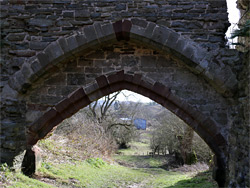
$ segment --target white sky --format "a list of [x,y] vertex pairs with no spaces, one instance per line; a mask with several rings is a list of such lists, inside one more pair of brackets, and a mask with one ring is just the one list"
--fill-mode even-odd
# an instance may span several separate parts
[[[236,3],[237,0],[227,0],[228,11],[229,15],[229,22],[233,25],[231,25],[226,34],[229,38],[231,31],[232,33],[233,29],[238,29],[233,24],[238,23],[240,17],[240,13],[238,9],[235,7],[237,6]],[[152,102],[152,100],[148,98],[133,92],[127,90],[123,90],[123,93],[128,97],[126,97],[122,94],[118,95],[118,96],[117,100],[122,101],[127,101],[140,102],[149,103],[147,102]]]
[[238,28],[233,25],[237,23],[238,23],[240,16],[240,12],[237,8],[237,6],[236,1],[238,0],[227,0],[228,11],[229,15],[228,18],[229,16],[229,21],[231,24],[231,25],[226,34],[229,38],[231,32],[235,29],[236,29]]
[[[140,102],[147,103],[152,102],[152,100],[139,94],[126,90],[123,90],[122,93],[119,94],[117,98],[117,100],[122,101],[127,101]],[[123,95],[125,94],[126,96]]]

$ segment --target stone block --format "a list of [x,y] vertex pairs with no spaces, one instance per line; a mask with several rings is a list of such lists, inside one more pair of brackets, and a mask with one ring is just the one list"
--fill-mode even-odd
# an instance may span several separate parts
[[148,24],[148,22],[144,20],[136,18],[133,18],[131,19],[132,25],[140,26],[138,27],[146,28]]
[[170,94],[171,93],[169,88],[168,88],[161,83],[159,82],[155,82],[155,83],[152,90],[156,93],[160,95],[165,98],[167,98]]
[[171,32],[168,38],[168,39],[165,44],[168,48],[175,50],[178,50],[176,49],[177,43],[178,39],[179,41],[180,35],[179,34],[175,32]]
[[66,85],[66,74],[60,73],[62,74],[59,74],[52,76],[48,79],[44,81],[44,84],[47,85],[57,85],[55,86],[60,85]]
[[81,34],[79,34],[75,36],[77,42],[79,47],[80,47],[87,43],[87,39],[86,39],[85,35]]
[[18,92],[12,88],[11,88],[8,84],[4,86],[1,93],[1,100],[6,99],[16,98],[18,94]]
[[66,39],[70,52],[71,51],[72,51],[78,48],[79,45],[77,41],[75,36],[71,36]]
[[45,124],[50,120],[54,118],[58,113],[54,108],[50,108],[47,112],[45,112],[43,116],[42,116],[35,122],[29,127],[29,131],[33,132],[34,133],[38,132],[42,127]]
[[85,72],[86,74],[91,73],[101,73],[102,72],[102,68],[94,67],[85,67]]
[[100,87],[100,91],[104,97],[105,96],[111,94],[112,92],[109,85],[106,86],[101,88]]
[[70,104],[65,110],[60,113],[60,116],[64,119],[68,118],[75,114],[79,109],[78,109],[73,105],[75,104]]
[[102,25],[99,23],[94,23],[93,25],[96,32],[97,38],[101,41],[104,36],[105,36],[102,29]]
[[87,40],[87,42],[93,42],[97,40],[98,40],[94,27],[94,26],[91,25],[91,26],[84,27],[83,30]]
[[126,56],[122,56],[122,60],[121,64],[122,66],[133,67],[137,65],[139,60],[137,57]]
[[89,60],[84,58],[79,58],[78,62],[77,63],[78,68],[79,67],[83,67],[88,66],[89,67],[93,66],[93,60]]
[[28,63],[24,63],[22,66],[21,70],[20,70],[22,73],[26,81],[27,79],[29,81],[31,77],[35,74],[34,73],[32,69]]
[[151,39],[156,42],[161,44],[165,44],[165,43],[168,39],[170,35],[171,32],[172,34],[172,31],[164,27],[155,27],[155,28],[152,35]]
[[219,131],[216,124],[211,118],[208,118],[200,124],[198,125],[204,128],[204,130],[205,130],[207,131],[209,135],[216,135]]
[[101,13],[97,12],[93,12],[95,13],[91,13],[90,17],[94,19],[99,18],[101,17]]
[[87,95],[91,94],[91,93],[96,91],[99,90],[99,85],[95,82],[93,83],[92,83],[84,88],[84,90],[86,94]]
[[56,126],[64,120],[62,116],[58,113],[57,116],[56,116],[51,120],[47,122],[47,123],[43,125],[42,129],[38,131],[38,135],[39,139],[42,139],[49,135],[51,131],[52,132],[56,127]]
[[70,103],[75,103],[79,100],[85,97],[86,96],[85,92],[83,88],[80,88],[78,89],[74,92],[68,96],[68,98],[70,101]]
[[92,102],[89,98],[90,97],[86,96],[85,97],[81,99],[75,103],[74,104],[75,109],[77,109],[77,111],[76,112],[81,109],[87,106]]
[[114,23],[113,22],[113,27],[116,37],[117,41],[123,40],[122,29],[122,20],[120,20],[118,21]]
[[143,36],[144,37],[145,32],[145,28],[137,26],[138,25],[132,25],[131,29],[130,33],[131,31],[131,36],[133,36],[133,40],[135,38],[136,39],[140,39],[141,41]]
[[49,27],[53,25],[54,23],[54,21],[53,20],[45,19],[30,19],[28,23],[30,26],[45,27]]
[[103,97],[103,95],[101,91],[99,90],[98,90],[94,92],[89,94],[88,97],[91,102],[93,102]]
[[80,86],[85,84],[86,83],[85,74],[73,73],[75,74],[67,74],[67,85],[78,85]]
[[30,49],[33,50],[43,50],[47,47],[49,43],[47,42],[41,42],[35,41],[31,41],[29,44]]
[[156,67],[156,57],[154,56],[142,56],[141,59],[141,66],[144,67]]
[[130,32],[132,25],[131,21],[127,20],[124,20],[122,24],[122,32],[123,40],[129,41],[130,39]]
[[129,82],[127,83],[132,83],[133,81],[133,75],[127,74],[125,74],[124,77],[124,81]]
[[74,16],[74,11],[66,11],[64,12],[63,13],[63,17],[66,18],[73,18]]
[[148,89],[152,91],[153,90],[154,82],[154,81],[148,78],[144,77],[143,76],[140,84],[140,86],[141,86]]
[[37,53],[33,50],[10,50],[9,52],[10,54],[14,54],[18,57],[31,57],[35,55]]
[[[186,45],[184,49],[183,47],[182,55],[183,55],[189,59],[191,59],[192,55],[193,57],[195,53],[196,55],[196,50],[193,46],[189,45]],[[197,64],[193,66],[194,67],[198,66],[197,65]]]
[[132,83],[136,85],[140,85],[142,77],[143,76],[139,74],[135,74],[133,78]]
[[102,75],[102,76],[96,78],[96,81],[99,86],[99,88],[102,88],[108,86],[109,84],[107,79],[106,76]]
[[116,3],[115,10],[118,11],[126,10],[126,4],[122,4],[118,3],[117,5]]
[[46,54],[42,52],[43,53],[39,53],[37,56],[37,58],[39,62],[39,64],[35,62],[33,66],[32,66],[34,69],[33,68],[34,72],[38,72],[39,66],[40,63],[41,68],[39,69],[44,68],[51,63],[50,62],[48,55],[50,54]]
[[56,42],[51,43],[45,50],[45,53],[47,56],[50,62],[54,61],[55,60],[63,55],[64,55],[64,53],[62,49],[58,43]]
[[75,17],[78,18],[86,18],[90,17],[90,12],[87,10],[76,10],[75,13]]
[[109,24],[102,25],[103,36],[104,35],[105,37],[103,38],[107,41],[111,40],[116,39],[116,36],[114,31],[113,26],[110,22]]
[[25,37],[26,34],[14,33],[12,33],[7,36],[7,40],[12,41],[23,41]]
[[219,133],[217,135],[216,134],[214,138],[213,138],[215,142],[217,145],[218,146],[222,146],[226,147],[227,142],[225,138]]
[[152,96],[152,92],[145,88],[140,86],[139,85],[136,89],[136,93],[140,94],[153,100],[155,99],[151,98],[150,97],[150,93]]
[[64,52],[65,53],[69,52],[70,50],[70,46],[69,46],[67,41],[64,37],[59,39],[57,40],[59,41],[57,41],[61,48]]
[[111,86],[110,84],[110,89],[111,93],[117,92],[118,91],[123,90],[122,84],[120,81],[119,83],[115,82],[114,84],[113,82]]
[[183,38],[180,38],[177,42],[175,50],[181,54],[184,55],[183,52],[183,48],[184,50],[188,42],[188,40]]
[[149,39],[153,38],[152,37],[153,32],[156,26],[156,24],[151,22],[149,22],[148,26],[147,26],[145,31],[143,35],[145,37]]
[[109,83],[110,84],[117,83],[115,82],[120,82],[124,80],[124,71],[120,71],[114,74],[112,74],[107,77],[107,79]]
[[174,113],[174,114],[178,111],[179,107],[175,105],[172,101],[167,100],[166,99],[163,105],[163,106],[173,113]]
[[40,70],[41,72],[42,66],[39,61],[35,60],[37,61],[33,61],[30,66],[32,70],[34,73],[35,74],[39,75]]
[[37,171],[41,166],[42,162],[42,158],[41,154],[42,150],[37,146],[33,146],[32,148],[26,150],[22,164],[22,171],[25,175],[29,176],[37,172]]
[[30,85],[30,84],[27,79],[26,80],[24,76],[21,71],[21,70],[19,71],[15,74],[16,80],[17,81],[19,86],[20,86],[19,91],[24,92],[26,92],[25,88],[26,90]]
[[66,98],[64,99],[57,104],[56,104],[55,108],[57,112],[58,111],[60,113],[64,111],[66,109],[71,105],[71,102],[69,98]]

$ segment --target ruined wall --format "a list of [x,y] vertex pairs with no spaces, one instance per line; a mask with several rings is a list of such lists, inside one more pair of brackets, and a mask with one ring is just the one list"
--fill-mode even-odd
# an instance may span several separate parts
[[[239,37],[239,42],[245,46],[238,45],[236,49],[245,53],[241,53],[242,59],[242,64],[238,70],[239,74],[238,73],[239,86],[237,100],[237,106],[234,112],[235,120],[232,127],[230,136],[229,140],[230,144],[229,161],[230,159],[229,168],[229,174],[230,178],[229,183],[229,187],[250,187],[250,173],[249,162],[250,160],[249,155],[249,151],[250,119],[250,64],[249,49],[250,45],[249,41],[250,37]],[[238,0],[238,7],[241,12],[241,18],[239,22],[239,28],[242,29],[246,21],[250,19],[249,5],[249,1],[245,0]]]
[[50,43],[63,36],[67,36],[71,35],[84,26],[90,25],[96,22],[106,23],[115,21],[126,18],[142,18],[148,21],[154,22],[160,25],[164,25],[171,28],[185,36],[189,37],[203,46],[212,50],[224,45],[225,41],[224,36],[228,26],[226,7],[226,0],[212,1],[204,1],[182,0],[181,1],[169,0],[156,1],[152,0],[100,0],[96,1],[90,0],[78,0],[76,1],[70,0],[4,0],[0,2],[1,6],[1,48],[2,52],[1,59],[1,72],[2,76],[1,80],[4,84],[13,73],[17,71],[28,58],[33,56],[46,47]]
[[[238,0],[237,3],[238,6],[237,6],[240,11],[241,16],[238,25],[240,30],[241,29],[245,29],[243,28],[247,26],[245,24],[250,21],[250,11],[249,6],[250,8],[250,2],[247,0]],[[238,38],[238,42],[241,44],[236,46],[236,47],[239,51],[246,52],[249,50],[250,46],[250,43],[249,28],[248,31],[246,30],[248,32],[248,36],[240,37]]]
[[[244,66],[240,60],[240,56],[236,50],[226,49],[224,36],[228,26],[226,0],[209,0],[205,1],[195,0],[163,0],[159,1],[153,0],[101,0],[95,1],[75,0],[1,0],[1,55],[0,59],[1,67],[1,80],[0,91],[5,90],[1,94],[1,162],[12,161],[12,157],[23,151],[26,145],[26,127],[48,108],[80,86],[86,85],[100,75],[123,69],[128,72],[143,74],[170,87],[173,93],[186,101],[214,120],[220,125],[221,133],[225,138],[230,140],[229,171],[228,183],[233,187],[237,185],[243,186],[247,184],[247,175],[248,169],[246,164],[248,153],[247,121],[248,113],[247,98],[249,89],[248,78],[249,72],[243,70],[248,70],[247,57]],[[55,66],[43,75],[39,75],[39,66],[47,66],[48,54],[53,56],[53,51],[64,54],[65,44],[58,43],[58,38],[70,43],[78,37],[93,36],[83,28],[91,25],[92,30],[97,26],[103,27],[106,22],[112,35],[116,35],[112,24],[121,19],[126,19],[132,22],[134,35],[146,30],[154,23],[158,24],[151,32],[151,38],[147,40],[147,47],[132,43],[116,43],[108,48],[101,48],[95,54],[90,50],[88,54],[75,54],[59,66]],[[30,73],[24,68],[31,67],[35,76],[39,77],[26,94],[17,93],[16,86],[24,81],[19,79]],[[161,30],[170,32],[176,41],[168,41],[176,48],[162,54],[153,48],[153,44],[165,42],[160,40],[168,40],[169,36],[162,34]],[[187,46],[185,53],[190,59],[186,62],[181,62],[184,57],[171,55],[184,49],[182,45]],[[238,80],[245,80],[239,84],[241,93],[237,93],[234,86],[237,82],[235,74]],[[194,57],[204,61],[192,62]],[[75,45],[74,41],[69,46],[70,50]],[[217,83],[222,87],[227,86],[219,91]],[[240,100],[245,111],[238,105]],[[168,28],[172,29],[182,36],[172,32]],[[229,96],[225,92],[229,87]],[[167,26],[161,29],[160,25]],[[43,53],[37,56],[41,52],[46,52],[47,55]],[[185,64],[191,63],[188,68]],[[198,74],[193,73],[199,69]],[[165,48],[164,43],[160,48]],[[101,22],[101,25],[93,25]],[[232,134],[228,135],[230,129]]]

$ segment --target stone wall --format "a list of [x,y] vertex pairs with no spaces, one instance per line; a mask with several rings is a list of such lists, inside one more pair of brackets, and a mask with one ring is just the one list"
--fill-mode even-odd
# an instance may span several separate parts
[[[241,17],[238,24],[239,28],[239,29],[243,29],[247,21],[249,22],[250,20],[250,11],[249,6],[250,8],[249,1],[247,0],[238,0],[237,3],[238,6],[237,6],[240,11]],[[240,37],[238,38],[238,42],[241,44],[236,46],[236,47],[239,51],[246,52],[249,50],[250,46],[250,42],[249,29],[248,32],[248,36]]]
[[201,43],[203,47],[210,49],[215,49],[220,46],[224,46],[225,41],[224,36],[228,26],[226,7],[226,0],[212,1],[204,1],[182,0],[183,1],[167,0],[158,1],[150,0],[101,0],[95,1],[83,0],[79,1],[67,0],[1,0],[1,47],[2,52],[1,61],[1,69],[2,76],[1,81],[4,83],[13,73],[17,71],[28,58],[33,56],[46,47],[50,43],[56,40],[62,36],[69,36],[76,32],[83,27],[98,22],[107,23],[126,18],[142,18],[149,21],[172,28],[179,33],[192,39],[196,42]]
[[[40,138],[39,135],[29,133],[29,127],[41,117],[49,119],[54,117],[48,111],[55,115],[55,108],[60,101],[75,100],[74,95],[82,88],[95,87],[97,79],[105,77],[104,84],[110,78],[116,77],[116,72],[122,70],[127,76],[134,75],[133,79],[142,74],[148,81],[141,79],[136,80],[143,83],[137,91],[147,96],[149,92],[157,88],[152,98],[156,100],[158,96],[162,95],[159,86],[170,89],[172,94],[169,100],[173,100],[180,106],[172,111],[181,117],[200,134],[211,147],[215,149],[220,159],[219,169],[223,171],[228,168],[227,183],[234,187],[247,185],[247,164],[248,149],[247,136],[248,110],[249,83],[247,79],[249,75],[247,58],[244,65],[238,51],[225,48],[224,34],[228,26],[226,0],[209,0],[205,1],[195,0],[164,0],[160,1],[152,0],[100,0],[96,1],[76,0],[1,0],[1,6],[1,83],[0,87],[1,97],[1,134],[0,138],[1,146],[1,162],[8,162],[13,165],[20,164],[24,151],[27,147],[27,135],[36,141]],[[225,185],[225,172],[216,176],[221,185]],[[134,88],[133,84],[122,83],[125,88]],[[197,126],[196,118],[202,120]],[[237,88],[238,80],[243,80]],[[185,116],[184,113],[191,113],[191,116]],[[46,133],[47,129],[46,124],[44,128]],[[101,97],[98,89],[97,94]]]
[[[239,87],[237,99],[237,103],[236,108],[234,112],[235,120],[232,127],[230,136],[229,141],[230,141],[230,145],[229,160],[231,161],[229,164],[229,176],[230,178],[229,183],[229,187],[250,187],[250,173],[249,163],[250,159],[249,154],[249,139],[250,132],[249,128],[250,122],[250,72],[249,41],[249,37],[240,37],[239,42],[245,46],[237,46],[237,50],[245,52],[241,54],[243,57],[243,63],[239,71],[238,77],[239,83]],[[238,8],[240,8],[241,14],[241,18],[239,22],[240,29],[244,25],[249,18],[249,1],[245,0],[238,0]]]

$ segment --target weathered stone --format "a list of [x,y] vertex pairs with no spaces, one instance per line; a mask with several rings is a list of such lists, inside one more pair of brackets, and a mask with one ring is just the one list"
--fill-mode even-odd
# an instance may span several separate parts
[[70,36],[72,37],[67,38],[67,43],[70,51],[71,50],[72,51],[78,47],[78,42],[77,44],[76,37],[74,36]]
[[20,41],[24,40],[26,34],[16,34],[12,33],[8,35],[7,38],[9,41]]
[[165,44],[165,42],[168,38],[170,35],[170,34],[172,31],[166,28],[162,27],[156,27],[154,30],[152,37],[152,41],[153,40],[160,43]]
[[28,24],[32,26],[45,27],[49,27],[53,25],[54,21],[46,19],[32,19],[30,20],[29,20]]
[[86,10],[76,10],[75,13],[75,17],[78,18],[88,18],[90,16],[90,12]]
[[85,75],[83,74],[68,74],[67,77],[67,85],[84,85],[86,83],[85,79]]
[[33,50],[42,50],[46,48],[48,44],[48,42],[43,42],[31,41],[30,44],[30,49]]
[[93,26],[87,26],[89,27],[85,27],[84,30],[85,35],[88,42],[92,42],[96,40],[97,40],[97,36],[95,30]]
[[22,172],[26,175],[31,175],[35,173],[41,167],[42,163],[41,149],[37,146],[33,146],[31,149],[27,149],[22,163]]
[[[14,159],[22,149],[26,148],[24,128],[30,121],[34,121],[38,118],[38,114],[43,115],[48,106],[55,106],[57,102],[79,87],[87,87],[89,97],[85,96],[61,109],[60,113],[56,112],[58,116],[50,118],[46,115],[49,120],[41,119],[41,130],[27,134],[28,144],[34,144],[64,119],[72,115],[92,101],[118,90],[127,89],[140,93],[156,101],[172,111],[191,126],[208,144],[218,158],[219,164],[216,178],[222,188],[225,184],[225,175],[228,174],[228,184],[232,187],[249,187],[248,178],[248,133],[246,129],[249,118],[248,84],[249,67],[244,65],[240,54],[225,51],[224,33],[229,25],[226,5],[226,1],[166,1],[123,1],[107,0],[85,3],[67,0],[61,1],[46,0],[37,2],[16,1],[1,1],[0,25],[2,30],[1,55],[1,113],[5,119],[24,122],[4,129],[2,142],[16,138],[15,148],[1,148],[1,161],[5,162]],[[215,121],[216,127],[206,127],[200,123],[209,117]],[[7,100],[24,100],[25,105],[9,104]],[[239,4],[242,12],[247,11],[247,4],[241,0]],[[119,20],[118,29],[114,31],[113,24]],[[239,25],[243,25],[242,20],[249,14],[245,13]],[[123,69],[125,73],[115,73]],[[75,85],[65,85],[70,82]],[[209,126],[214,123],[206,122]],[[23,93],[27,88],[29,92]],[[240,37],[240,43],[244,37]],[[58,78],[53,79],[56,74]],[[118,32],[121,37],[117,37]],[[31,119],[33,113],[35,117]]]
[[126,4],[117,4],[115,8],[116,12],[117,11],[125,10],[126,8]]
[[74,16],[74,12],[72,11],[67,11],[63,12],[63,17],[66,18],[73,18]]
[[46,51],[44,51],[48,58],[50,62],[51,62],[56,59],[63,55],[64,53],[60,46],[57,42],[53,42],[55,43],[51,43],[45,50]]
[[16,50],[12,51],[8,51],[11,52],[9,53],[16,54],[17,57],[31,57],[35,55],[37,53],[33,50]]

